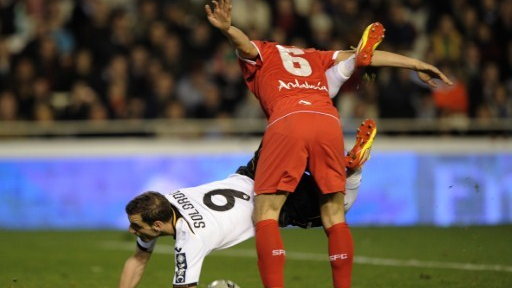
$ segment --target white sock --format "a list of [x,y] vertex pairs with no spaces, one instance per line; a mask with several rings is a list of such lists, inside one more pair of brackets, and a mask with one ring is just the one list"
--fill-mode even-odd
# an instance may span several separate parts
[[353,174],[346,178],[346,189],[358,189],[361,183],[362,177],[362,169],[360,168],[358,168],[354,170]]
[[342,76],[347,78],[348,79],[353,73],[355,69],[356,65],[355,59],[355,55],[352,55],[347,59],[338,63],[337,68],[338,66],[338,71]]
[[355,170],[353,174],[349,176],[346,180],[346,186],[345,195],[344,199],[345,213],[349,211],[355,201],[356,201],[358,194],[362,176],[362,170],[363,169],[359,168]]
[[345,60],[340,62],[326,71],[326,76],[328,84],[329,94],[331,98],[335,97],[338,93],[341,87],[350,77],[354,71],[356,66],[355,59],[355,55],[354,55]]

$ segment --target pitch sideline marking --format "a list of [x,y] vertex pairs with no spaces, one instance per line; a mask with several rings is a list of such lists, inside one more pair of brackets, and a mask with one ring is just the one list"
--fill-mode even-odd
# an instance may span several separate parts
[[[499,265],[495,264],[479,264],[452,262],[429,261],[425,261],[413,259],[406,260],[386,258],[378,258],[362,256],[355,256],[354,262],[358,264],[374,265],[379,266],[412,267],[446,269],[478,271],[487,271],[512,272],[512,266]],[[231,248],[214,252],[208,257],[243,257],[256,258],[256,252],[252,249],[244,249]],[[326,254],[287,251],[286,258],[289,260],[322,261],[328,262]],[[135,243],[130,243],[118,241],[106,241],[101,244],[102,248],[110,250],[124,250],[135,251]],[[173,254],[173,245],[158,244],[153,253],[164,254]]]

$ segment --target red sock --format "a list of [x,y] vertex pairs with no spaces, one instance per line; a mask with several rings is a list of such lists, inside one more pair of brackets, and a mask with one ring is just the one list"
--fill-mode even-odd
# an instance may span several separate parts
[[326,231],[328,238],[329,252],[329,256],[332,272],[334,287],[337,288],[348,288],[351,284],[351,277],[353,262],[353,242],[349,228],[346,223],[339,223],[332,226],[328,229]]
[[278,221],[272,219],[268,219],[257,222],[255,226],[255,235],[258,258],[258,265],[261,279],[266,288],[273,288],[284,287],[284,275],[285,253],[284,248],[279,229]]

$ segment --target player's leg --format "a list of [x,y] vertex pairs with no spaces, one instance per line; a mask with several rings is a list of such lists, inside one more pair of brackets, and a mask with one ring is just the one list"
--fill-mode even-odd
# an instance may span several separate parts
[[357,134],[355,143],[351,150],[347,154],[345,158],[346,162],[345,163],[347,167],[347,175],[345,199],[345,213],[349,210],[356,199],[358,194],[360,184],[362,180],[362,167],[370,157],[372,145],[377,132],[377,126],[375,121],[371,119],[367,119],[362,122]]
[[347,169],[346,189],[344,199],[344,207],[345,213],[346,215],[356,200],[359,192],[359,188],[362,180],[362,167],[354,169]]
[[351,55],[348,59],[341,61],[335,65],[329,68],[325,73],[327,79],[328,85],[329,95],[332,99],[337,95],[341,87],[352,75],[355,70],[356,66],[356,60],[355,55]]
[[254,199],[255,206],[253,214],[253,221],[256,222],[269,219],[277,220],[279,217],[279,212],[287,198],[289,192],[283,191],[278,191],[277,193],[265,194],[256,195]]
[[345,182],[344,152],[343,145],[343,137],[340,123],[326,121],[316,124],[318,133],[315,138],[316,145],[311,145],[310,158],[308,163],[311,172],[319,188],[323,194],[320,199],[320,211],[322,222],[328,238],[328,247],[334,287],[350,287],[353,258],[353,243],[349,228],[345,220],[344,200]]
[[345,222],[345,213],[340,213],[340,211],[345,211],[344,206],[344,196],[345,196],[343,192],[335,192],[337,193],[322,194],[320,197],[320,211],[321,215],[322,223],[325,229],[327,229],[339,223]]
[[261,278],[265,287],[284,287],[284,274],[285,252],[279,229],[278,219],[280,210],[286,199],[287,193],[278,191],[294,191],[306,167],[307,151],[297,135],[300,126],[293,122],[293,116],[289,116],[272,125],[265,133],[261,151],[256,170],[255,183],[255,205],[253,215],[253,219],[255,223],[255,235],[258,258],[258,266]]
[[286,200],[287,192],[279,192],[274,194],[260,194],[255,197],[255,206],[253,215],[253,219],[255,224],[255,236],[258,260],[258,266],[264,287],[284,287],[284,274],[285,254],[284,245],[279,230],[278,218],[281,208]]
[[328,240],[328,249],[329,257],[332,273],[333,283],[333,287],[338,288],[345,288],[350,287],[354,253],[353,241],[348,224],[346,223],[344,205],[344,194],[340,192],[335,193],[325,194],[321,195],[320,208],[321,218]]
[[371,24],[367,27],[363,33],[362,37],[356,49],[356,62],[357,66],[366,66],[370,65],[374,50],[376,49],[378,45],[383,41],[384,35],[385,30],[382,24],[377,22]]

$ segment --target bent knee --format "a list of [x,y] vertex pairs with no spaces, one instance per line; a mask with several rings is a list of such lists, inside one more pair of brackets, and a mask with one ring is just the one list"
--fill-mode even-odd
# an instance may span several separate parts
[[320,209],[323,226],[327,229],[333,225],[340,223],[345,222],[344,199],[344,195],[341,193],[332,194],[327,196],[322,199],[321,207]]
[[253,220],[255,223],[259,221],[270,219],[278,220],[280,211],[286,199],[287,194],[262,194],[255,197],[255,204],[253,212]]

